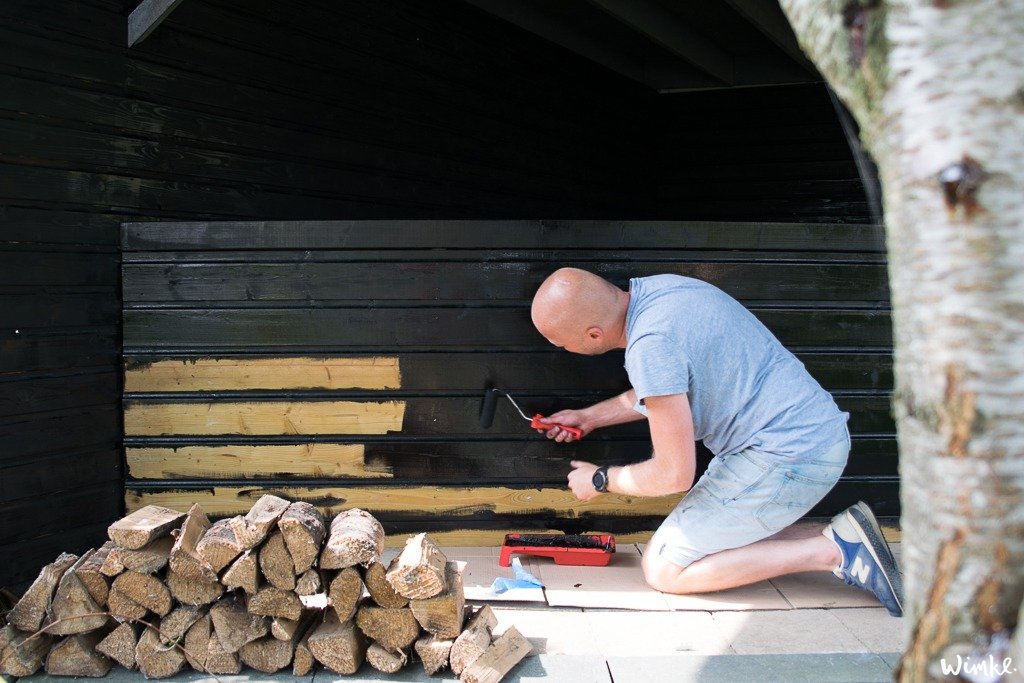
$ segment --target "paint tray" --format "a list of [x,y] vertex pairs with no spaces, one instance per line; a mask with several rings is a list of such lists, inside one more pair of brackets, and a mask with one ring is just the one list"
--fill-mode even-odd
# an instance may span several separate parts
[[565,565],[604,566],[608,565],[615,550],[615,538],[611,535],[579,534],[528,534],[514,533],[505,535],[499,558],[499,565],[505,567],[509,566],[513,555],[527,555],[552,558],[556,564]]

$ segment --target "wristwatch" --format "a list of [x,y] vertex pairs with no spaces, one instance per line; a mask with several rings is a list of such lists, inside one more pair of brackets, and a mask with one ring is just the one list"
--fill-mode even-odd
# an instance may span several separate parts
[[592,483],[596,491],[603,493],[608,492],[608,466],[606,465],[597,468],[592,478]]

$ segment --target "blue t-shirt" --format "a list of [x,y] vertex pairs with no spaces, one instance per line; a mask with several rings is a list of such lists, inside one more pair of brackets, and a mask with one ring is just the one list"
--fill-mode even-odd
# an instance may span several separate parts
[[716,455],[728,455],[750,448],[791,461],[811,458],[846,438],[847,413],[840,411],[829,393],[822,388],[798,361],[751,312],[721,290],[702,281],[673,274],[631,279],[626,325],[625,367],[638,399],[635,409],[646,415],[643,402],[646,397],[688,393],[696,437]]

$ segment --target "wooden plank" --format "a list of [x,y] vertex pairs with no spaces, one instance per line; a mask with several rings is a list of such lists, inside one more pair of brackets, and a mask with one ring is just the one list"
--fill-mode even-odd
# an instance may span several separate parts
[[130,14],[128,18],[127,43],[129,47],[136,45],[150,35],[170,14],[183,0],[142,0],[139,4]]
[[126,406],[124,413],[125,435],[199,434],[205,435],[234,434],[266,435],[271,434],[326,434],[337,433],[378,434],[401,430],[405,406],[402,401],[370,402],[336,401],[317,401],[311,402],[223,403],[173,403],[151,404],[133,403]]
[[401,384],[399,359],[395,357],[356,357],[340,358],[275,357],[271,358],[203,358],[192,360],[165,360],[144,364],[128,363],[125,372],[124,391],[129,392],[161,392],[223,390],[232,391],[254,389],[350,389],[354,388],[373,389],[399,388]]
[[[125,404],[125,437],[176,437],[187,443],[186,435],[284,436],[294,443],[303,441],[302,436],[322,434],[335,436],[383,434],[400,431],[402,436],[430,437],[434,440],[454,441],[469,436],[496,439],[546,440],[532,429],[510,405],[500,405],[491,428],[483,428],[478,421],[482,390],[469,397],[430,396],[406,398],[400,401],[347,401],[313,400],[300,394],[290,396],[290,401],[269,399],[250,402],[231,401],[175,403],[132,400]],[[892,433],[894,429],[888,396],[839,395],[836,404],[852,414],[851,429],[856,433]],[[581,408],[607,396],[565,396],[550,392],[544,395],[518,393],[517,402],[531,414],[538,412],[546,415],[565,408]],[[646,422],[637,421],[600,430],[596,439],[640,439],[649,437]],[[143,444],[129,440],[131,446]],[[228,443],[243,441],[227,439]]]
[[[331,349],[360,353],[385,351],[391,353],[413,350],[545,350],[548,344],[530,324],[528,308],[400,308],[242,309],[124,310],[124,343],[128,353],[180,351],[215,355],[243,350],[255,352],[274,350],[298,354],[313,348],[329,353]],[[838,310],[751,307],[752,311],[781,341],[790,348],[836,346],[860,349],[888,349],[893,341],[889,311],[881,308]],[[254,337],[252,329],[260,329],[262,333]]]
[[400,243],[405,248],[448,248],[456,244],[463,248],[487,249],[496,248],[532,249],[575,248],[603,249],[674,248],[705,249],[743,249],[832,251],[838,246],[844,251],[884,252],[884,231],[880,226],[759,223],[639,221],[606,220],[602,221],[451,220],[403,221],[378,220],[374,221],[265,221],[162,223],[127,223],[123,226],[122,245],[126,251],[162,249],[358,249],[388,248]]
[[376,514],[385,512],[414,511],[419,514],[456,518],[486,511],[490,514],[517,514],[537,512],[560,517],[575,517],[588,514],[614,514],[626,516],[666,515],[680,499],[681,495],[646,498],[609,494],[584,502],[577,500],[569,490],[552,488],[466,487],[413,486],[379,487],[290,487],[276,488],[225,486],[216,486],[201,490],[154,490],[128,489],[125,499],[129,512],[145,505],[157,505],[185,511],[197,502],[209,515],[219,517],[244,513],[262,495],[271,494],[294,500],[313,502],[329,517],[345,509],[360,508]]
[[187,446],[172,448],[126,448],[128,475],[135,479],[185,479],[192,478],[225,479],[259,477],[285,473],[289,476],[308,478],[390,478],[394,476],[390,468],[368,465],[365,460],[365,446],[361,444],[340,444],[311,443],[299,445],[233,446]]
[[[612,392],[627,385],[622,352],[611,352],[598,356],[584,356],[551,349],[511,354],[498,351],[472,352],[430,352],[401,354],[395,357],[401,370],[401,387],[404,391],[443,393],[463,392],[490,383],[514,392],[537,393],[549,392],[554,387],[571,387],[578,392]],[[892,359],[889,353],[827,350],[819,352],[797,352],[797,357],[814,377],[828,390],[889,391],[892,387]],[[209,359],[186,354],[182,356],[127,355],[126,364],[129,371],[166,362],[172,367],[173,363],[198,364]],[[260,362],[267,356],[222,356],[215,360],[242,364],[249,361]],[[165,384],[139,385],[139,391],[160,391]],[[540,367],[546,369],[542,374],[535,371]]]
[[801,262],[795,259],[775,263],[768,261],[764,254],[748,253],[748,263],[735,253],[727,263],[713,263],[682,252],[667,256],[673,260],[650,262],[642,252],[628,255],[632,260],[615,262],[604,258],[604,252],[576,252],[564,259],[541,251],[521,260],[505,257],[501,261],[463,262],[468,257],[457,252],[433,256],[433,262],[403,261],[388,253],[362,254],[366,262],[311,263],[307,252],[293,252],[289,263],[261,263],[250,253],[250,263],[194,263],[186,258],[181,263],[128,264],[124,266],[124,299],[129,308],[141,303],[182,307],[191,302],[257,302],[264,307],[279,302],[443,301],[447,304],[486,297],[487,302],[529,302],[540,283],[553,271],[553,262],[588,269],[626,289],[631,278],[667,273],[700,278],[740,300],[857,302],[888,300],[886,264]]

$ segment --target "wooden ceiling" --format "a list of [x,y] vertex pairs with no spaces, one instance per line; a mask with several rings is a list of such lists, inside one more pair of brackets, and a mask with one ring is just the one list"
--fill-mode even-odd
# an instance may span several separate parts
[[476,7],[662,93],[714,89],[815,82],[824,80],[802,53],[777,0],[463,0]]

